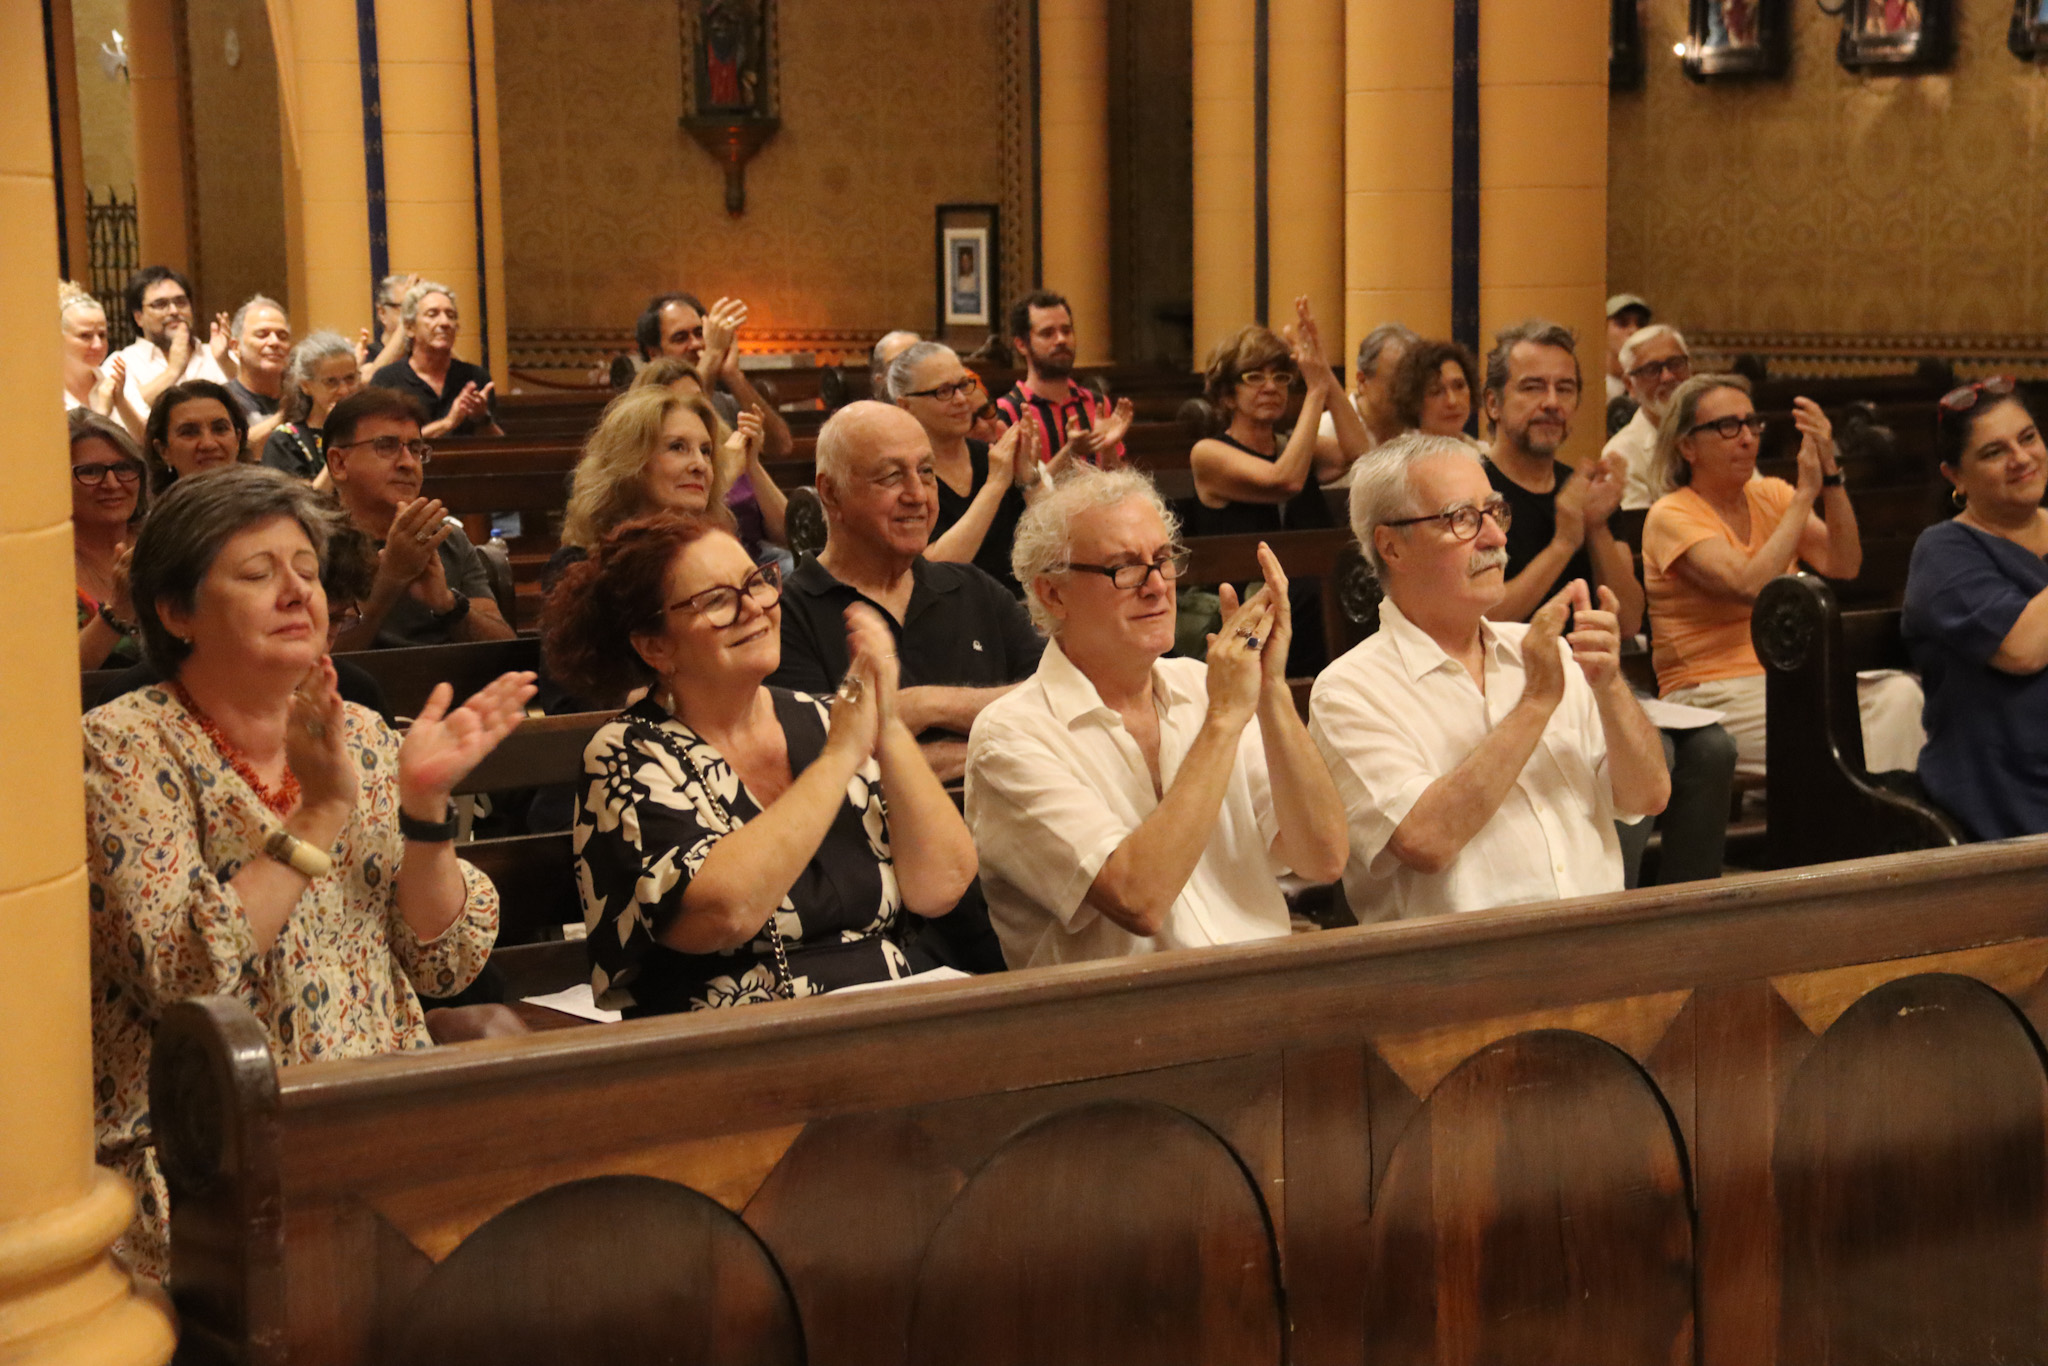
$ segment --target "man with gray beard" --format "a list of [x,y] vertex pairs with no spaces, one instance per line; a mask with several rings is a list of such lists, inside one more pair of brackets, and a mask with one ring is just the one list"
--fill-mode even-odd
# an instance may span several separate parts
[[1309,729],[1345,805],[1351,841],[1343,886],[1360,923],[1563,899],[1623,889],[1623,864],[1615,823],[1661,811],[1670,793],[1661,741],[1620,675],[1616,595],[1602,585],[1596,607],[1584,580],[1574,579],[1524,624],[1487,619],[1503,594],[1509,505],[1492,487],[1476,453],[1460,439],[1410,432],[1360,460],[1350,495],[1351,529],[1385,590],[1379,631],[1329,666],[1313,686]]

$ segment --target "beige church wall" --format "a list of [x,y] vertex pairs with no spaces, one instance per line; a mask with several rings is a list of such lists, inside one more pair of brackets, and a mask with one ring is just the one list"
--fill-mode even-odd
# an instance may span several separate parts
[[131,197],[135,178],[132,123],[127,84],[120,79],[110,80],[103,73],[99,51],[115,30],[128,31],[127,0],[72,0],[73,23],[85,181],[95,196],[104,199],[111,187],[123,198]]
[[[281,130],[276,64],[264,0],[186,0],[188,70],[190,75],[197,239],[194,285],[204,310],[232,312],[245,298],[260,291],[290,305],[284,217]],[[236,64],[228,63],[228,36],[232,33],[239,50]]]
[[1791,4],[1793,52],[1789,75],[1780,82],[1696,85],[1682,74],[1672,46],[1684,39],[1686,0],[1647,0],[1643,7],[1648,78],[1643,90],[1610,99],[1608,284],[1650,298],[1661,317],[1730,347],[1841,356],[1930,353],[1993,358],[2048,353],[2048,73],[2018,62],[2003,45],[2011,5],[1978,0],[1956,3],[1957,53],[1950,70],[1932,75],[1873,77],[1846,72],[1833,57],[1840,25],[1806,0]]
[[[934,205],[945,202],[999,202],[1004,198],[1005,100],[1005,55],[1016,47],[1015,0],[932,0],[914,5],[855,0],[780,5],[781,129],[747,168],[745,215],[725,214],[723,170],[678,126],[686,97],[678,0],[498,0],[496,24],[508,313],[517,358],[523,333],[628,330],[649,295],[686,287],[707,300],[739,293],[751,308],[750,334],[813,331],[871,334],[896,325],[928,330],[934,320]],[[1030,225],[1006,214],[1000,231],[1028,240]]]

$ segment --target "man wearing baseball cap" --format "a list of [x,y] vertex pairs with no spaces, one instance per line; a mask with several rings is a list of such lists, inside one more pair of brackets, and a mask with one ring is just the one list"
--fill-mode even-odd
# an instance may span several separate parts
[[1631,293],[1619,293],[1607,299],[1605,307],[1607,343],[1606,396],[1609,401],[1629,394],[1628,384],[1620,362],[1620,349],[1633,333],[1653,320],[1651,307],[1641,296]]

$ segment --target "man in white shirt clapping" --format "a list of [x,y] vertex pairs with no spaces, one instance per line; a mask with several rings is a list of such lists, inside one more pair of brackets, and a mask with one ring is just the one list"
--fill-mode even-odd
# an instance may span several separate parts
[[1623,866],[1614,823],[1661,811],[1670,790],[1660,739],[1620,676],[1614,595],[1603,586],[1594,610],[1583,580],[1573,580],[1525,625],[1485,619],[1504,591],[1507,504],[1492,487],[1475,451],[1457,439],[1410,433],[1379,449],[1359,464],[1350,499],[1351,528],[1385,589],[1379,631],[1328,667],[1312,692],[1310,732],[1335,778],[1350,824],[1350,854],[1343,881],[1350,906],[1361,923],[1580,896],[1623,888]]
[[1337,793],[1293,706],[1284,671],[1291,630],[1285,575],[1269,549],[1259,551],[1266,585],[1240,606],[1226,586],[1223,629],[1211,640],[1207,662],[1162,658],[1173,647],[1178,580],[1189,564],[1168,512],[1148,477],[1134,471],[1081,469],[1039,499],[1018,524],[1012,562],[1034,620],[1051,637],[1034,676],[980,711],[969,740],[965,807],[976,841],[991,918],[1012,968],[1285,936],[1290,920],[1276,878],[1288,870],[1312,882],[1335,881],[1345,862],[1345,828]]

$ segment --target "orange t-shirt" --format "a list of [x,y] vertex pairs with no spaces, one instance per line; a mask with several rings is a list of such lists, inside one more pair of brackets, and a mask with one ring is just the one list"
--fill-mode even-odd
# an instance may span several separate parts
[[[1750,630],[1752,610],[1749,604],[1707,597],[1672,571],[1676,561],[1695,546],[1718,537],[1747,559],[1765,543],[1797,498],[1795,487],[1779,478],[1754,478],[1745,485],[1751,524],[1749,541],[1745,545],[1692,487],[1683,487],[1653,503],[1644,526],[1642,545],[1647,603],[1652,622],[1653,660],[1661,694],[1707,681],[1756,676],[1764,672],[1753,648]],[[1796,552],[1777,573],[1789,572],[1796,559]]]

